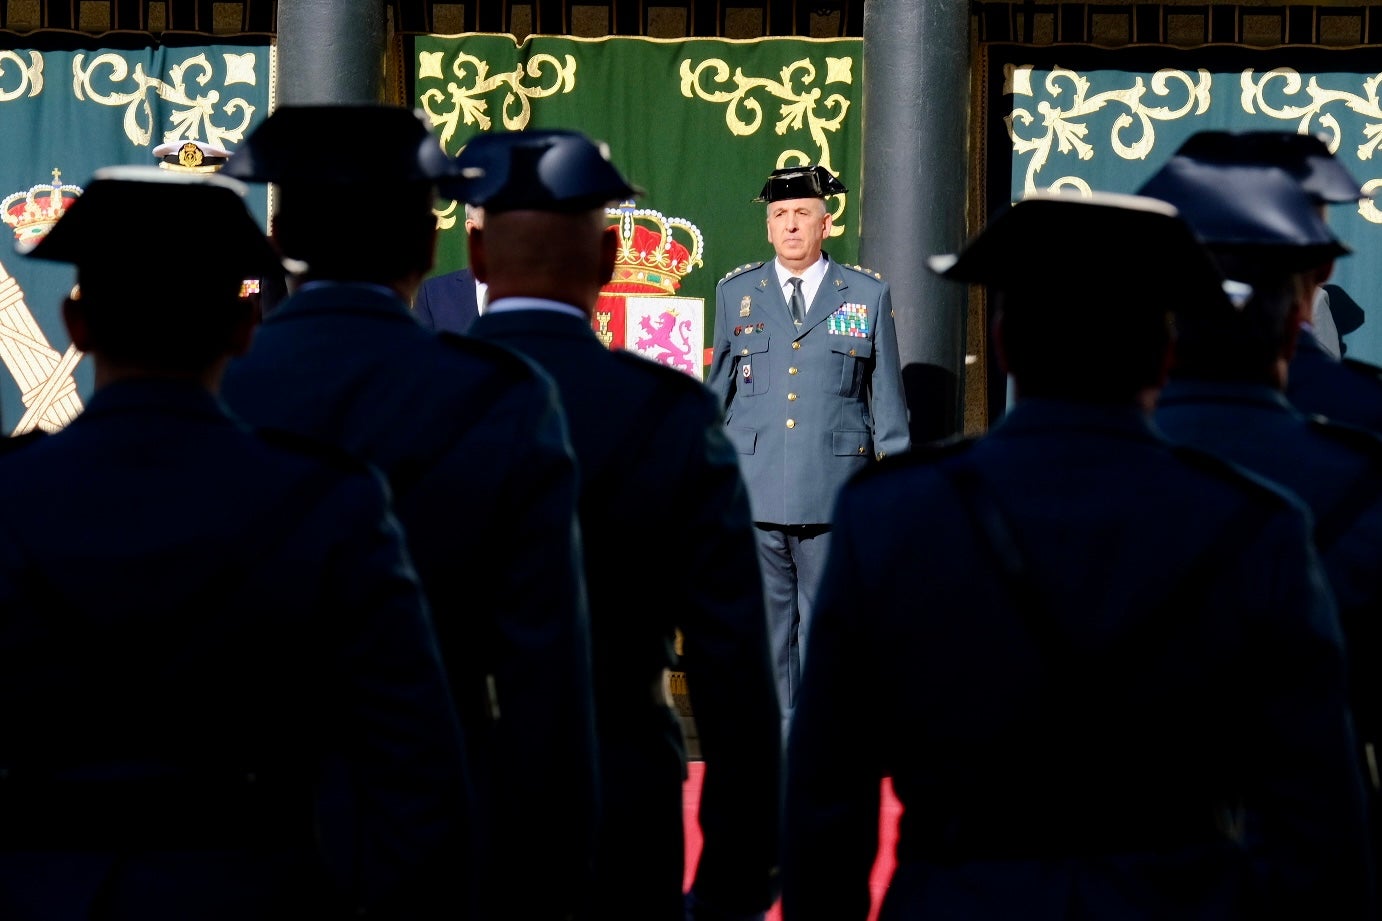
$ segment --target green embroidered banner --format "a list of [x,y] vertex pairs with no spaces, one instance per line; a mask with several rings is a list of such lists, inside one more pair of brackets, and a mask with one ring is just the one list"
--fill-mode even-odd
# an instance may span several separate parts
[[[232,150],[269,110],[272,48],[267,37],[208,40],[206,36],[164,36],[160,42],[144,34],[114,33],[94,38],[72,33],[0,34],[0,213],[12,238],[42,234],[57,201],[72,200],[97,168],[117,164],[155,164],[152,148],[170,139],[203,140]],[[75,282],[72,267],[24,258],[7,243],[0,248],[0,427],[6,432],[59,428],[77,415],[91,391],[90,363],[71,347],[60,318],[60,304]],[[131,214],[129,231],[147,236],[148,260],[129,266],[130,297],[140,297],[143,278],[159,271],[161,240],[195,234],[216,246],[216,229],[185,215]],[[261,221],[266,221],[266,194],[253,194],[249,204]]]
[[[1322,134],[1340,159],[1367,190],[1382,194],[1382,159],[1375,156],[1382,137],[1382,113],[1378,92],[1382,79],[1375,50],[1205,48],[1187,51],[1143,47],[1113,51],[1079,48],[990,47],[988,212],[1035,189],[1068,188],[1132,193],[1163,164],[1190,135],[1201,130],[1286,130]],[[1366,313],[1364,325],[1344,338],[1349,356],[1382,365],[1382,210],[1373,201],[1330,207],[1330,224],[1355,253],[1337,261],[1333,281],[1351,293]],[[1166,269],[1140,262],[1136,241],[1128,241],[1128,284],[1135,284],[1139,273]],[[1069,261],[1051,272],[1079,272],[1079,241],[1072,241]]]
[[[416,70],[412,97],[454,155],[478,132],[571,127],[608,144],[612,161],[645,193],[635,205],[685,225],[669,230],[692,263],[674,290],[676,296],[704,299],[709,331],[716,281],[737,265],[771,258],[763,205],[752,203],[770,171],[781,166],[822,163],[838,175],[851,192],[837,200],[834,235],[825,248],[838,262],[855,263],[858,251],[858,198],[861,143],[861,40],[766,39],[750,41],[708,39],[664,40],[617,37],[591,39],[532,36],[520,46],[508,35],[469,34],[451,37],[421,36],[410,39]],[[437,273],[466,265],[463,228],[454,208],[444,214]],[[667,234],[654,220],[640,219],[658,238]]]

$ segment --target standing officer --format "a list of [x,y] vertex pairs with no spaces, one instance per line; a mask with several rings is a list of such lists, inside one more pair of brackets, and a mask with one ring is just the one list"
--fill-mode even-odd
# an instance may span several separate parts
[[[1024,199],[994,219],[958,256],[934,257],[931,268],[956,281],[988,284],[995,295],[994,341],[1016,388],[1015,405],[981,438],[883,463],[850,481],[840,495],[831,550],[789,746],[783,904],[785,921],[865,919],[878,840],[879,779],[889,774],[903,809],[895,867],[880,918],[1096,919],[1365,918],[1370,895],[1361,785],[1345,699],[1343,651],[1336,614],[1310,543],[1307,512],[1294,497],[1210,455],[1171,446],[1148,418],[1171,354],[1171,305],[1189,302],[1229,311],[1219,276],[1185,224],[1163,203],[1127,196],[1046,194]],[[1127,283],[1127,241],[1158,271]],[[1052,273],[1073,251],[1081,254],[1081,272]]]
[[[1177,206],[1228,275],[1253,287],[1253,296],[1237,310],[1178,309],[1177,360],[1156,411],[1156,422],[1169,437],[1225,457],[1286,487],[1309,506],[1314,515],[1316,544],[1338,604],[1350,662],[1351,701],[1361,747],[1360,762],[1369,772],[1374,798],[1381,788],[1376,772],[1378,743],[1382,743],[1382,488],[1382,435],[1299,412],[1284,395],[1300,324],[1312,308],[1315,288],[1336,257],[1348,252],[1326,225],[1314,196],[1293,176],[1286,147],[1274,163],[1260,155],[1252,137],[1222,137],[1213,156],[1179,152],[1145,184],[1143,191]],[[1382,843],[1382,828],[1373,805],[1375,852]]]
[[[465,906],[449,896],[464,874],[466,788],[459,730],[424,600],[381,478],[358,461],[280,434],[252,433],[227,413],[215,394],[226,362],[247,345],[255,320],[240,281],[278,261],[241,200],[242,186],[219,177],[169,174],[152,166],[103,169],[30,256],[76,264],[78,288],[62,307],[71,342],[93,358],[96,388],[86,409],[67,427],[0,458],[0,476],[9,487],[0,541],[0,913],[8,921],[134,917],[149,921],[457,917]],[[188,229],[214,228],[214,239]]]
[[[575,512],[577,480],[560,407],[552,381],[528,361],[491,344],[425,330],[411,315],[409,303],[434,258],[436,181],[453,174],[454,164],[415,115],[403,108],[367,105],[280,107],[252,133],[223,169],[226,175],[278,185],[273,240],[298,269],[291,294],[257,330],[252,350],[228,369],[224,393],[231,408],[245,418],[337,444],[377,465],[386,475],[432,610],[488,822],[481,828],[479,873],[491,911],[503,917],[568,918],[574,913],[588,881],[596,802],[588,623]],[[348,153],[330,161],[319,156],[320,140],[347,128],[357,140]],[[545,867],[545,884],[531,885],[532,866]]]
[[[591,313],[614,268],[617,237],[606,230],[605,205],[637,193],[594,144],[576,132],[530,130],[477,136],[466,145],[458,164],[483,171],[486,178],[470,186],[471,201],[484,207],[486,224],[471,231],[472,264],[491,292],[490,306],[470,332],[528,355],[553,376],[562,398],[581,475],[580,514],[591,614],[603,812],[592,917],[601,921],[680,921],[761,917],[776,896],[781,749],[764,610],[747,494],[714,397],[700,382],[629,351],[607,349],[591,330]],[[686,751],[664,685],[678,628],[683,634],[683,663],[705,764],[700,820],[704,843],[691,893],[683,909],[684,843],[682,793]],[[672,510],[663,526],[650,530],[649,501]]]
[[821,248],[833,224],[826,198],[847,191],[825,167],[775,169],[756,201],[767,202],[767,234],[777,258],[736,268],[717,284],[713,362],[707,382],[720,398],[730,439],[739,453],[751,501],[771,629],[770,642],[785,730],[795,703],[819,578],[828,549],[831,513],[838,489],[852,475],[882,457],[907,451],[910,442],[889,285],[874,273],[832,262]]

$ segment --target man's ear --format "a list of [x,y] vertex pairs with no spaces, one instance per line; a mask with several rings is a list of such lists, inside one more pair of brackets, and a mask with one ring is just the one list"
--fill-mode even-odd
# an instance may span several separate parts
[[482,283],[488,284],[488,268],[483,227],[470,227],[467,236],[467,242],[470,268],[476,279]]
[[83,307],[75,297],[69,297],[63,300],[62,309],[62,318],[72,344],[78,350],[84,352],[90,352],[91,340],[90,331]]

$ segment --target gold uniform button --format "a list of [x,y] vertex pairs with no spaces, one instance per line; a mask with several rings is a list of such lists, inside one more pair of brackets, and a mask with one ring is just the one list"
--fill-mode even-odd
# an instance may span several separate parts
[[791,392],[787,393],[787,399],[790,401],[797,401],[797,394]]
[[862,445],[858,447],[858,452],[861,456],[862,455],[866,453],[866,448]]
[[741,351],[741,355],[747,356],[749,353],[749,349],[745,348],[744,347]]
[[851,348],[848,353],[851,357],[856,355],[856,350]]
[[791,347],[795,350],[801,349],[801,343],[798,341],[792,341]]
[[786,422],[786,427],[790,429],[795,427],[795,420],[789,418]]
[[789,375],[794,375],[798,374],[798,369],[794,367],[789,367],[788,370]]

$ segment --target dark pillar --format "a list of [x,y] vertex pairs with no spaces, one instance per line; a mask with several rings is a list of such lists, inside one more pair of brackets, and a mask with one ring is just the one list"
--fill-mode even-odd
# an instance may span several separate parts
[[386,39],[385,5],[377,0],[279,0],[277,23],[278,48],[277,105],[351,103],[374,103],[384,101]]
[[861,200],[861,263],[881,273],[891,286],[914,443],[921,443],[963,432],[963,389],[967,302],[967,287],[935,277],[925,266],[926,255],[955,252],[966,240],[969,74],[969,0],[866,0],[863,21],[863,151]]

